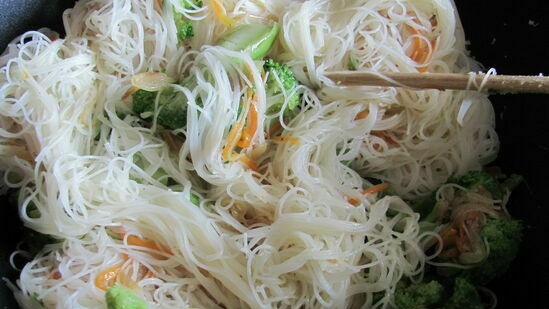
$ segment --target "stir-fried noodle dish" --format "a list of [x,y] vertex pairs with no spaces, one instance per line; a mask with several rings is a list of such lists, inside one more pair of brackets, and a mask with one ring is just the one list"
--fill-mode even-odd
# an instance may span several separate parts
[[475,73],[482,68],[469,56],[459,18],[451,0],[233,0],[80,0],[62,15],[65,33],[58,34],[48,29],[27,32],[14,40],[0,58],[0,154],[1,186],[19,212],[27,236],[12,256],[13,266],[20,269],[20,278],[7,282],[22,308],[479,308],[495,306],[498,298],[485,285],[506,270],[517,252],[523,224],[508,214],[505,206],[520,177],[486,166],[497,157],[498,147],[494,111],[487,95],[478,91],[424,90],[388,87],[342,87],[326,77],[331,71]]

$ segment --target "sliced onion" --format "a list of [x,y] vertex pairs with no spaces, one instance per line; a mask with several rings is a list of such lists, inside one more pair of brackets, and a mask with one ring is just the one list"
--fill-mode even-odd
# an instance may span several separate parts
[[131,77],[131,84],[136,88],[148,91],[158,91],[170,84],[175,82],[175,79],[171,78],[167,74],[160,72],[142,72],[144,73],[139,73]]

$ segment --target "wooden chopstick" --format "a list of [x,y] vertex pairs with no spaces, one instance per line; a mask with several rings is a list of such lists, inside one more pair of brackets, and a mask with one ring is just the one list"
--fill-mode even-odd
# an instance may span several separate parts
[[371,86],[394,87],[403,87],[415,89],[437,89],[442,90],[446,89],[484,91],[499,93],[549,93],[549,77],[545,76],[498,75],[488,75],[481,73],[460,74],[455,73],[378,73],[363,71],[334,71],[325,73],[326,76],[339,86]]

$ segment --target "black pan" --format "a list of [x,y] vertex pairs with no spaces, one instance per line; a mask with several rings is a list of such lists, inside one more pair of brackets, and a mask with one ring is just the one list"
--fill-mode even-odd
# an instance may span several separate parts
[[[501,141],[500,157],[492,165],[500,166],[505,172],[521,174],[527,180],[512,194],[509,208],[511,213],[525,222],[527,227],[519,255],[507,273],[489,287],[498,294],[498,308],[527,308],[540,309],[549,308],[549,235],[549,203],[547,199],[549,192],[549,95],[498,95],[491,98],[497,112],[497,128]],[[489,68],[494,66],[500,74],[515,74],[536,75],[542,73],[549,74],[549,4],[544,0],[480,0],[456,0],[472,56]],[[61,13],[65,9],[75,2],[70,0],[0,0],[0,49],[4,50],[5,46],[12,38],[26,30],[36,29],[47,26],[62,33]],[[19,222],[16,209],[3,208],[0,223],[0,276],[15,279],[18,274],[9,267],[9,253],[16,248]],[[0,308],[17,308],[7,287],[0,281]]]

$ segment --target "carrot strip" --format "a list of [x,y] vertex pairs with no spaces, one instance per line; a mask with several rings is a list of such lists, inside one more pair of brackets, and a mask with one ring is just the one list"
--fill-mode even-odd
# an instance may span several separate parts
[[162,12],[163,4],[163,0],[155,0],[156,7],[155,8],[158,12]]
[[[247,116],[241,116],[233,126],[229,132],[227,143],[222,151],[222,159],[226,161],[234,160],[233,153],[234,148],[238,145],[241,140],[244,126]],[[244,100],[243,115],[247,115],[250,111],[250,106],[253,100],[253,91],[250,87],[247,94],[248,98]],[[249,138],[251,143],[252,134]],[[256,117],[255,121],[257,121],[257,112]],[[257,131],[257,124],[255,124],[256,129]],[[255,103],[254,106],[255,109]]]
[[389,184],[387,183],[382,183],[375,185],[365,189],[365,190],[362,191],[362,194],[372,194],[380,192],[386,190],[389,186]]
[[354,206],[358,206],[360,204],[360,200],[359,200],[355,198],[348,198],[347,200],[350,204]]
[[354,119],[357,120],[363,119],[367,117],[369,114],[369,109],[365,109],[363,110],[356,115]]
[[278,142],[287,142],[291,143],[295,145],[299,145],[300,143],[299,139],[293,136],[283,135],[279,136],[276,136],[272,138],[273,141]]
[[211,2],[213,11],[216,17],[219,21],[227,26],[231,27],[235,25],[235,20],[227,16],[225,8],[223,7],[222,0],[212,0]]
[[253,138],[257,130],[258,126],[258,114],[256,102],[256,97],[257,96],[253,95],[251,100],[251,105],[248,111],[247,123],[244,131],[242,132],[241,137],[237,145],[242,148],[246,148],[250,146]]
[[256,162],[254,161],[249,157],[245,155],[242,155],[238,157],[238,161],[239,161],[246,165],[247,168],[254,171],[258,171],[258,166]]
[[[241,138],[242,132],[244,125],[246,117],[241,117],[233,126],[229,132],[227,143],[222,151],[222,156],[223,160],[228,161],[232,158],[233,150],[237,145]],[[250,104],[249,100],[245,100],[244,107],[245,110],[249,109],[249,104]]]
[[95,277],[94,282],[95,286],[98,288],[102,290],[106,290],[110,287],[115,283],[118,276],[121,271],[122,267],[124,263],[120,263],[120,264],[110,267],[102,271]]
[[273,124],[270,128],[267,133],[267,136],[268,138],[275,135],[283,129],[281,128],[283,128],[281,123],[277,121],[277,122]]
[[124,94],[121,99],[122,100],[124,101],[125,100],[134,93],[138,90],[138,88],[133,86],[129,88]]
[[164,247],[156,245],[156,244],[134,235],[129,235],[126,239],[128,245],[137,246],[150,249],[156,251],[171,254],[173,253],[168,249]]
[[[432,42],[426,39],[424,34],[419,31],[411,26],[407,25],[406,27],[408,31],[412,33],[412,45],[408,55],[410,59],[417,63],[421,64],[425,64],[431,59],[434,47]],[[416,69],[420,72],[424,72],[427,70],[427,66],[421,66]]]
[[[364,195],[369,194],[373,194],[386,190],[389,186],[389,184],[385,183],[382,183],[375,185],[365,189],[360,193]],[[350,197],[347,198],[348,203],[354,206],[356,206],[360,205],[360,200],[356,198]]]

